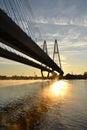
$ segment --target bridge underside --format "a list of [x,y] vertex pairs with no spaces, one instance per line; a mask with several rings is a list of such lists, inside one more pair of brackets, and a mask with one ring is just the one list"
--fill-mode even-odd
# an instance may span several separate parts
[[28,56],[29,56],[43,64],[47,66],[53,70],[56,71],[62,75],[63,75],[63,72],[59,66],[44,52],[30,37],[15,23],[13,22],[11,18],[6,15],[8,14],[5,14],[0,8],[0,42],[1,42],[21,52],[27,55]]
[[9,51],[4,49],[0,47],[0,56],[4,58],[5,58],[16,61],[22,63],[26,65],[31,65],[29,66],[35,67],[42,70],[43,71],[53,72],[52,71],[52,70],[43,66],[28,59],[14,53],[10,52]]

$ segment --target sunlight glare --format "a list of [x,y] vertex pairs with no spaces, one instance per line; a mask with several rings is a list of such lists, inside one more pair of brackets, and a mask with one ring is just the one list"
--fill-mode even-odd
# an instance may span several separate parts
[[56,82],[52,85],[50,91],[51,89],[51,94],[57,96],[64,96],[67,90],[67,83],[63,81],[58,81]]

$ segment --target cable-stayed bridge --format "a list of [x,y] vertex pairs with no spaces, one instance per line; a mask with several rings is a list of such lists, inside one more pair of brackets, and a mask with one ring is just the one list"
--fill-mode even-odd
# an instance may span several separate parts
[[[13,60],[27,65],[30,65],[37,68],[41,69],[41,73],[43,71],[47,71],[52,73],[54,71],[58,72],[61,75],[63,75],[63,72],[61,66],[58,66],[47,54],[41,47],[36,44],[37,37],[34,36],[37,34],[39,35],[39,38],[41,38],[41,35],[39,31],[38,29],[32,29],[34,27],[34,23],[31,21],[35,20],[31,17],[33,15],[29,15],[31,16],[29,18],[25,17],[26,13],[23,9],[23,3],[18,0],[12,1],[8,0],[3,0],[1,1],[2,6],[0,8],[0,42],[4,43],[0,45],[0,56],[5,58]],[[54,51],[54,54],[58,52],[58,56],[59,54],[58,47],[56,52],[56,48]],[[9,48],[9,47],[13,48],[14,51],[10,51],[10,49],[6,49],[6,47]],[[32,60],[27,57],[30,57],[36,60]],[[60,58],[59,56],[59,60],[61,64]],[[30,10],[32,9],[29,6]],[[20,52],[20,56],[19,54],[18,52]],[[16,54],[15,52],[16,50]],[[23,54],[25,55],[22,55]]]

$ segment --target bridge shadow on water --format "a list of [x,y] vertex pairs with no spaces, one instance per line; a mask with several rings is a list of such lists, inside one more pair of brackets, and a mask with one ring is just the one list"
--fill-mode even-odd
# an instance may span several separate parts
[[[2,108],[0,108],[0,130],[66,130],[66,128],[61,122],[61,118],[60,120],[61,114],[61,106],[62,100],[61,98],[57,96],[57,93],[53,94],[52,92],[51,94],[52,83],[51,83],[48,81],[44,83],[41,83],[41,86],[37,92],[37,93],[31,96],[30,95],[32,94],[26,96],[22,99],[20,99],[14,102],[10,102],[9,104]],[[33,84],[34,88],[36,84],[34,82]],[[56,111],[55,109],[56,106]],[[57,100],[57,104],[56,102]]]

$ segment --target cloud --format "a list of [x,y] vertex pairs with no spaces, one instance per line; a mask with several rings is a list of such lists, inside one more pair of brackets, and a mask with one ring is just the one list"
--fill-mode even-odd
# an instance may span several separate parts
[[37,23],[53,24],[51,23],[58,25],[74,25],[83,26],[87,26],[87,1],[81,0],[75,0],[77,1],[69,0],[53,0],[55,1],[50,0],[46,1],[46,0],[43,1],[37,0],[38,1],[33,3],[31,0],[30,1],[32,7],[37,20],[35,20],[39,22]]
[[71,26],[69,25],[73,26],[71,25],[76,26],[77,26],[81,27],[79,26],[83,27],[87,27],[87,15],[83,16],[82,16],[78,18],[79,17],[72,18],[66,17],[60,16],[62,17],[58,16],[60,17],[50,17],[52,18],[48,17],[47,18],[43,16],[41,17],[40,15],[37,19],[36,17],[35,23],[36,21],[36,24],[49,24],[53,25],[51,24],[63,26],[65,25],[66,26]]
[[48,20],[42,17],[37,18],[39,19],[35,19],[36,24],[48,24]]

